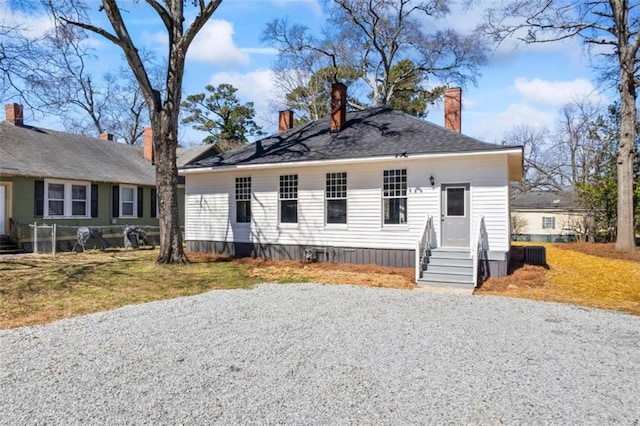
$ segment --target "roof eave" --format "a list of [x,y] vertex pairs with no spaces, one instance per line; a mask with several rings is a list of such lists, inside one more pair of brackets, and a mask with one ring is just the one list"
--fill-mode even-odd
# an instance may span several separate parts
[[306,167],[322,165],[368,163],[397,160],[412,160],[477,156],[500,155],[514,155],[520,159],[522,155],[522,147],[510,147],[508,148],[501,148],[494,150],[489,150],[441,153],[423,154],[409,154],[405,156],[395,155],[371,157],[319,160],[254,164],[245,164],[225,166],[220,166],[183,168],[179,168],[179,174],[183,175],[190,174],[227,171],[236,169],[240,170],[245,169],[264,169],[294,167]]

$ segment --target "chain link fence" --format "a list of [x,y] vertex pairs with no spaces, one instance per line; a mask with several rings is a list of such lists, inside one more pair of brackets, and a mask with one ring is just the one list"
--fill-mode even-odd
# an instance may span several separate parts
[[17,230],[18,244],[24,252],[51,254],[58,252],[129,247],[136,247],[143,245],[154,247],[159,244],[159,227],[142,225],[74,226],[55,224],[35,223],[28,224],[19,224]]

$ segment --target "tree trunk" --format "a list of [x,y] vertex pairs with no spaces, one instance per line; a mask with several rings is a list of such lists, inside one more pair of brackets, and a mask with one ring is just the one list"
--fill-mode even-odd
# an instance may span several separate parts
[[154,143],[156,150],[156,182],[158,190],[159,200],[160,242],[160,252],[155,262],[164,264],[173,263],[189,263],[183,249],[183,242],[178,213],[177,174],[176,157],[177,135],[177,125],[173,125],[170,115],[162,111],[157,117],[157,122],[154,126]]
[[[183,73],[185,53],[180,50],[179,43],[172,43],[168,67],[165,100],[160,106],[160,95],[156,96],[155,111],[151,111],[151,117],[156,158],[156,180],[159,197],[160,231],[160,252],[155,263],[167,264],[172,263],[184,264],[189,262],[183,248],[183,240],[179,220],[178,196],[177,191],[178,177],[176,161],[176,151],[178,143],[178,123],[179,107],[181,100],[182,77]],[[179,30],[174,28],[176,38],[180,36]]]
[[634,63],[633,58],[629,58],[621,52],[620,58],[621,72],[620,90],[621,102],[621,123],[620,144],[617,156],[617,178],[618,182],[617,223],[616,249],[626,251],[635,249],[635,237],[633,207],[633,166],[635,146],[636,100],[636,89],[634,79]]

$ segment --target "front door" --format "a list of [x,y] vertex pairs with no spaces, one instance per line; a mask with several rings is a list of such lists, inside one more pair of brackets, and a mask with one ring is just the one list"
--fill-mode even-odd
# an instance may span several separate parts
[[442,188],[441,233],[443,247],[464,247],[468,248],[470,245],[470,221],[469,184],[442,184]]
[[6,186],[0,185],[0,235],[4,235],[6,231],[5,226],[6,216]]

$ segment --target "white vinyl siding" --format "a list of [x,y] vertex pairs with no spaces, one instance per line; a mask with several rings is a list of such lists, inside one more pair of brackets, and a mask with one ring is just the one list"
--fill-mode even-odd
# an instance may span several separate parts
[[[496,155],[479,158],[436,160],[413,160],[405,158],[368,164],[341,165],[338,170],[322,166],[268,169],[252,168],[252,226],[236,227],[233,197],[236,177],[246,176],[246,171],[234,170],[186,175],[186,221],[185,236],[187,240],[254,242],[273,244],[296,244],[320,246],[357,247],[400,249],[413,249],[429,215],[433,216],[436,236],[440,241],[440,184],[469,182],[471,189],[470,200],[471,228],[475,230],[480,218],[484,216],[491,250],[507,251],[509,246],[507,165],[506,156]],[[382,178],[384,170],[407,169],[407,223],[401,227],[383,225],[383,202]],[[347,199],[348,227],[332,227],[326,225],[326,173],[346,172],[348,176],[348,194]],[[279,176],[298,174],[297,210],[298,227],[279,227]],[[433,175],[436,185],[432,188],[428,178]]]
[[86,218],[90,217],[90,198],[91,184],[87,182],[52,180],[46,179],[45,183],[44,196],[45,194],[44,207],[44,217],[65,218]]

